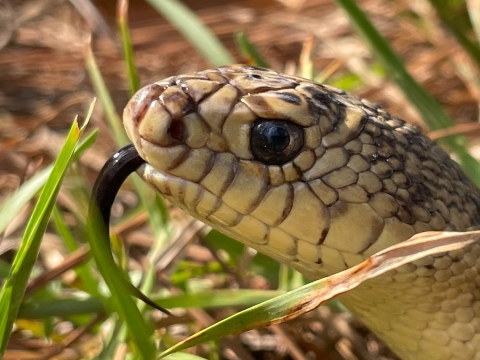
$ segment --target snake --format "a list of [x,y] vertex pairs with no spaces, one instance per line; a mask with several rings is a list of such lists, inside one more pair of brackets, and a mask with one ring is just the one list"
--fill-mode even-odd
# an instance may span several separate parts
[[[123,121],[128,136],[143,162],[136,172],[171,203],[215,229],[297,270],[312,280],[322,278],[354,266],[381,250],[425,231],[465,231],[480,225],[480,191],[443,149],[417,129],[378,105],[331,86],[253,66],[233,65],[169,77],[143,87],[130,100],[124,110]],[[339,297],[343,304],[355,314],[401,358],[407,360],[480,360],[480,243],[473,243],[460,249],[424,257],[368,281]]]

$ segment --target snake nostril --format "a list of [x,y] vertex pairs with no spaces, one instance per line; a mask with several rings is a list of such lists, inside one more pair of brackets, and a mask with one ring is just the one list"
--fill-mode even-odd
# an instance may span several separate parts
[[170,135],[172,139],[179,143],[183,143],[185,141],[186,137],[186,128],[184,123],[180,120],[173,120],[171,124],[169,130]]

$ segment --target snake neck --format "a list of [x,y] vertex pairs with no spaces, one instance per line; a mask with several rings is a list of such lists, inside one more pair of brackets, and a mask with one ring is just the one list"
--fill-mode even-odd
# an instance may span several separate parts
[[403,266],[362,284],[357,288],[340,296],[340,300],[397,353],[403,360],[436,359],[463,359],[467,360],[478,359],[480,355],[480,260],[480,244],[477,243],[452,252],[428,257]]

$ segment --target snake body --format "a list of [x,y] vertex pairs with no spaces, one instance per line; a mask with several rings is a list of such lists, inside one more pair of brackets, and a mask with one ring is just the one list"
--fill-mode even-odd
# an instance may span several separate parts
[[[378,251],[407,239],[417,233],[434,230],[464,231],[480,224],[480,192],[443,150],[415,128],[376,105],[335,88],[269,70],[246,66],[236,65],[171,77],[144,87],[131,99],[124,112],[124,123],[129,137],[146,163],[139,171],[140,176],[175,205],[222,232],[298,270],[311,279],[317,279],[356,265]],[[403,359],[471,360],[480,358],[480,244],[472,244],[460,250],[426,257],[380,276],[341,296],[342,302],[356,314]]]

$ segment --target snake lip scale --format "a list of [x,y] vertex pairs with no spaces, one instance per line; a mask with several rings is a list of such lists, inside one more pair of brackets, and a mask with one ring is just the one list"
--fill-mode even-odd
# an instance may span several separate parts
[[[124,109],[124,123],[128,136],[144,162],[137,171],[142,178],[176,206],[218,230],[298,270],[311,279],[321,278],[353,266],[379,251],[425,231],[465,231],[480,225],[480,191],[442,149],[412,126],[369,101],[357,98],[341,90],[304,79],[250,66],[234,65],[170,77],[147,86],[137,92]],[[480,244],[473,243],[460,250],[428,256],[388,272],[341,296],[342,302],[359,317],[403,359],[480,360]]]

